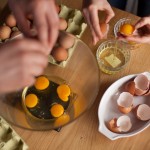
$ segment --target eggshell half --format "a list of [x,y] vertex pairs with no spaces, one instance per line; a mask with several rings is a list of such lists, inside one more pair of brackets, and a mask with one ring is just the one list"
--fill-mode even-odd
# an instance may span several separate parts
[[125,88],[127,91],[128,92],[133,95],[135,94],[135,82],[133,81],[131,81],[127,83]]
[[133,105],[133,95],[129,94],[131,93],[126,92],[122,92],[117,100],[118,107],[119,111],[125,114],[129,113],[132,109]]
[[147,121],[150,120],[150,107],[146,104],[141,104],[137,106],[136,109],[136,114],[137,118],[143,121]]
[[113,132],[119,133],[123,132],[127,132],[131,129],[132,125],[131,121],[129,117],[125,115],[121,116],[117,119],[115,118],[109,121],[108,126],[109,129]]
[[141,74],[137,76],[137,78],[136,76],[134,80],[135,84],[135,95],[142,95],[146,93],[148,91],[149,87],[149,81],[147,77],[145,75]]
[[125,116],[120,116],[117,120],[117,125],[122,132],[127,132],[131,129],[132,125],[131,121],[129,117],[124,115]]
[[111,120],[110,120],[108,124],[108,127],[112,132],[119,133],[121,132],[117,126],[116,121],[117,123],[117,119],[115,118]]

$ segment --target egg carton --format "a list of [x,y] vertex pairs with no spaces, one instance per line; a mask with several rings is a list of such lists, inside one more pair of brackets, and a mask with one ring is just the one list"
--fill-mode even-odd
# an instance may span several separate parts
[[76,9],[73,9],[68,7],[64,5],[60,5],[61,11],[60,9],[59,16],[59,17],[65,19],[67,21],[68,25],[67,29],[65,31],[74,35],[79,38],[81,37],[87,26],[87,24],[86,24],[83,16],[80,10]]
[[[80,10],[76,9],[73,9],[61,4],[60,7],[61,9],[59,13],[59,17],[64,19],[66,20],[68,25],[65,31],[71,34],[72,34],[78,38],[82,38],[81,37],[85,30],[87,26],[87,25],[84,20],[84,18]],[[63,61],[59,63],[52,57],[54,56],[49,55],[49,62],[55,65],[57,65],[61,67],[65,67],[67,64],[67,63],[70,59],[70,58],[72,55],[75,49],[77,42],[77,41],[76,39],[74,46],[72,48],[68,49],[68,59],[65,61]]]
[[77,44],[78,39],[77,41],[75,38],[75,42],[73,46],[74,47],[69,48],[68,51],[68,56],[67,60],[59,62],[58,62],[54,59],[52,55],[49,55],[48,61],[50,62],[48,63],[51,63],[55,65],[57,65],[61,67],[65,67],[70,59],[74,51]]
[[27,150],[29,149],[27,145],[21,138],[13,129],[1,116],[0,118],[0,150]]

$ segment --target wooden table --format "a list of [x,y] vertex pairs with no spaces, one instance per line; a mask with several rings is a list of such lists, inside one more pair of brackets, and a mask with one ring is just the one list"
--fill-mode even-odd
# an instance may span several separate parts
[[[110,140],[100,133],[98,131],[98,114],[97,116],[98,107],[101,98],[106,89],[115,81],[120,78],[127,75],[132,74],[138,73],[146,71],[150,71],[150,58],[149,60],[150,52],[150,45],[144,45],[138,49],[131,52],[132,56],[130,62],[126,68],[118,74],[112,75],[107,75],[103,73],[100,74],[100,78],[101,82],[99,93],[96,99],[94,104],[89,111],[72,123],[62,128],[62,129],[59,133],[55,131],[48,131],[42,132],[30,131],[12,126],[16,131],[25,141],[29,146],[31,150],[123,150],[121,149],[128,150],[146,150],[150,149],[150,137],[149,135],[150,131],[150,127],[141,133],[135,136],[129,138],[119,139],[115,141]],[[126,17],[130,17],[135,19],[139,18],[126,12],[121,11],[117,9],[114,9],[116,16],[111,20],[110,24],[110,28],[109,37],[112,37],[114,24],[121,18]],[[91,42],[90,31],[88,28],[82,38],[84,42],[88,44],[92,51],[95,56],[97,47],[98,47],[101,41],[95,46],[92,46]],[[64,0],[64,4],[66,4],[71,7],[76,8],[81,8],[81,4],[80,0],[71,1],[67,0]],[[0,1],[0,6],[5,3],[5,0]],[[100,14],[100,18],[102,17]]]

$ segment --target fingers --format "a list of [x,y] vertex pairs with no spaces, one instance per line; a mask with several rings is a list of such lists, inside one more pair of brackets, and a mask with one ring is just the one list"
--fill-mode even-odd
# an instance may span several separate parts
[[138,29],[148,24],[150,25],[150,17],[145,17],[141,19],[135,24],[135,29]]
[[90,11],[89,15],[91,24],[94,31],[97,37],[100,39],[102,38],[102,34],[100,29],[99,20],[97,7],[96,9],[95,7],[91,5],[89,8],[89,13]]
[[119,34],[118,37],[119,40],[123,40],[135,42],[140,43],[149,43],[150,41],[150,35],[144,36],[135,35],[131,36],[124,36]]
[[149,43],[150,41],[150,34],[149,36],[145,36],[141,37],[136,35],[134,36],[129,37],[131,36],[129,36],[125,38],[127,41],[131,41],[139,43]]
[[[10,47],[7,46],[11,46],[12,53],[13,53],[15,48],[15,54],[5,58],[2,63],[4,64],[2,65],[0,65],[0,76],[1,74],[0,83],[0,92],[11,92],[18,89],[23,88],[23,87],[32,85],[35,79],[33,78],[42,74],[43,74],[44,69],[46,66],[48,62],[48,60],[47,55],[44,55],[40,50],[38,51],[36,50],[36,46],[32,46],[31,45],[32,50],[28,47],[26,45],[26,48],[22,50],[20,50],[21,47],[23,47],[19,45],[21,43],[18,43],[19,46],[16,51],[16,42],[14,41],[12,41],[12,43],[6,44],[4,45],[8,47],[7,48],[1,47],[4,49],[1,51],[0,52],[5,51],[6,51],[7,54],[9,49],[10,52]],[[0,53],[0,63],[4,54],[6,53]],[[33,42],[29,43],[29,42],[25,44],[32,45]],[[36,44],[35,40],[34,42],[34,45]],[[28,48],[31,50],[26,50]],[[14,45],[12,45],[13,42]]]
[[45,55],[47,55],[46,50],[46,48],[40,43],[36,40],[32,39],[19,39],[21,40],[16,40],[12,41],[11,45],[14,47],[14,45],[16,45],[13,52],[14,53],[18,51],[19,48],[21,50],[19,51],[24,51],[25,49],[25,51],[40,52],[44,54]]
[[48,46],[48,26],[46,17],[46,13],[44,12],[39,11],[36,7],[37,10],[33,11],[33,22],[36,29],[37,30],[38,38],[47,48]]
[[[51,5],[51,13],[47,13],[47,16],[48,28],[49,26],[48,31],[49,31],[48,34],[49,32],[48,39],[49,49],[49,53],[50,53],[56,41],[58,36],[59,26],[59,18],[57,12],[55,8],[55,4],[53,2]],[[49,1],[52,2],[54,1]]]
[[[35,40],[31,39],[22,39],[18,40],[15,40],[8,42],[4,44],[0,47],[1,51],[0,52],[0,63],[2,63],[6,61],[6,60],[10,60],[16,56],[16,54],[18,58],[16,59],[20,58],[20,55],[24,55],[24,53],[31,54],[32,56],[32,53],[36,53],[36,54],[40,53],[44,58],[47,62],[47,54],[45,49],[43,45],[39,42]],[[40,61],[40,59],[37,55],[36,57],[33,57],[33,59],[37,59],[37,61]],[[30,58],[26,58],[27,61]],[[15,65],[17,65],[20,63],[18,62],[19,63]],[[43,60],[42,60],[43,62],[45,61]],[[11,51],[10,49],[11,47]],[[19,57],[18,55],[19,53]]]
[[16,10],[14,12],[15,17],[17,21],[17,24],[19,28],[24,34],[25,36],[30,37],[31,36],[30,29],[29,21],[27,19],[25,15],[21,9],[21,8],[16,7]]
[[90,28],[92,36],[94,46],[99,40],[99,39],[96,34],[91,23],[89,16],[89,12],[86,8],[84,9],[83,10],[83,14]]
[[115,15],[110,5],[109,5],[105,8],[106,16],[107,14],[106,19],[105,23],[109,23],[109,22]]

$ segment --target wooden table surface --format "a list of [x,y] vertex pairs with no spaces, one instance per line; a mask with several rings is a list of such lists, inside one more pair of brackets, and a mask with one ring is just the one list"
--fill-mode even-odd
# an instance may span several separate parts
[[[25,141],[29,146],[30,150],[150,150],[150,128],[146,129],[146,130],[139,134],[129,138],[119,139],[115,141],[110,140],[100,133],[98,131],[98,117],[97,113],[98,111],[98,107],[101,98],[105,91],[113,82],[122,77],[131,74],[140,73],[146,71],[150,71],[150,58],[149,60],[150,52],[150,45],[142,45],[142,47],[136,50],[131,51],[131,59],[127,67],[122,71],[117,74],[113,75],[107,75],[103,73],[100,74],[100,79],[101,81],[99,93],[93,105],[89,111],[88,111],[81,117],[72,123],[62,128],[62,129],[59,133],[55,131],[47,131],[41,132],[37,131],[30,131],[13,126],[16,131]],[[113,36],[113,28],[115,23],[121,18],[126,17],[130,17],[135,19],[139,18],[126,12],[121,11],[116,9],[114,9],[116,16],[111,20],[110,25],[110,29],[108,38]],[[82,39],[91,49],[94,55],[95,55],[97,48],[102,41],[99,42],[96,46],[92,46],[91,42],[90,31],[88,28],[82,38]],[[62,1],[63,3],[71,7],[76,8],[81,8],[81,1],[79,0],[72,1],[66,0]],[[1,8],[6,1],[2,0],[0,3]],[[104,18],[101,14],[99,18]]]

